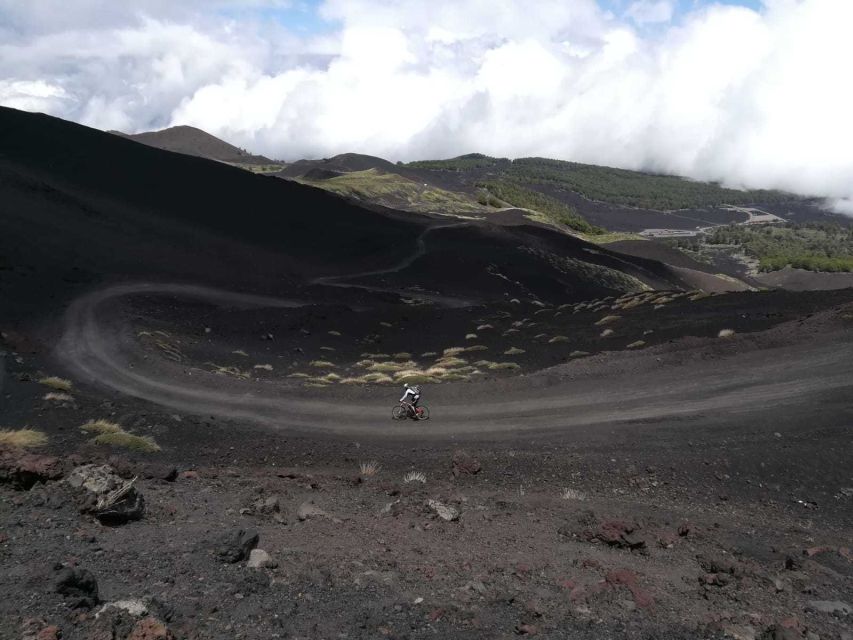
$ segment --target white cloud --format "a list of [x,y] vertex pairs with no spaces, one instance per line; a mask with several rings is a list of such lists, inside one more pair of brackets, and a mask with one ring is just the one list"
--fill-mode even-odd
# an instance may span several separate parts
[[[767,0],[763,11],[713,4],[680,16],[676,23],[657,26],[651,35],[601,10],[593,0],[508,0],[500,3],[484,0],[326,0],[320,14],[340,28],[325,34],[299,35],[242,10],[264,7],[263,0],[173,3],[163,0],[117,3],[105,0],[67,0],[76,10],[48,15],[49,2],[0,0],[0,20],[9,36],[0,38],[0,103],[44,111],[103,128],[142,130],[182,123],[196,125],[245,148],[280,158],[316,157],[354,150],[395,160],[454,155],[474,151],[506,156],[539,155],[632,168],[658,170],[740,186],[781,188],[849,203],[853,197],[853,85],[847,80],[853,45],[846,26],[853,23],[853,3],[845,0]],[[664,3],[646,0],[629,5],[634,22],[665,17]]]
[[639,25],[669,22],[672,18],[675,10],[674,0],[636,0],[626,10],[625,15]]

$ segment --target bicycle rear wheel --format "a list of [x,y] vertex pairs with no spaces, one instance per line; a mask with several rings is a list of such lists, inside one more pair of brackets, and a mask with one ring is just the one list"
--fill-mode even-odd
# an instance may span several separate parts
[[418,409],[422,410],[418,417],[419,420],[425,420],[429,419],[430,415],[429,408],[425,405],[419,405]]
[[408,412],[403,406],[397,404],[392,410],[392,418],[396,420],[406,420]]

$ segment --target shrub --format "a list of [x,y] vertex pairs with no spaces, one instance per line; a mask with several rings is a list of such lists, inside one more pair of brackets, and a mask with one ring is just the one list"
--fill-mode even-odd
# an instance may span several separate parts
[[407,484],[413,482],[419,482],[425,484],[427,480],[425,473],[415,471],[411,471],[406,473],[403,477],[403,482]]

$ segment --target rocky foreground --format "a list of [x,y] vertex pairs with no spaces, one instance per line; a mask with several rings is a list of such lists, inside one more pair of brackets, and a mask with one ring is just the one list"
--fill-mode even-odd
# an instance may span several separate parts
[[[88,449],[63,457],[5,449],[0,460],[0,550],[3,566],[0,635],[4,638],[152,639],[157,638],[485,638],[527,636],[589,638],[696,638],[850,640],[852,556],[849,544],[852,489],[839,486],[833,495],[786,476],[775,454],[807,461],[817,447],[808,438],[752,433],[749,442],[697,442],[678,456],[651,464],[654,448],[578,451],[569,445],[543,447],[544,454],[501,446],[393,454],[374,448],[382,461],[366,460],[360,443],[341,443],[322,456],[295,440],[281,467],[274,462],[246,464],[244,450],[228,460],[183,466],[146,456],[112,456]],[[767,462],[743,466],[757,447],[765,449]]]

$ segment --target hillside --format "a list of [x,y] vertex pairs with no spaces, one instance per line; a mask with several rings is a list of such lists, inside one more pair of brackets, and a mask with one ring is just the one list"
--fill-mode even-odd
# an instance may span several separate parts
[[127,134],[119,132],[111,132],[131,140],[150,146],[168,151],[210,159],[232,164],[270,166],[278,163],[266,157],[252,154],[247,151],[230,144],[202,130],[189,126],[175,126],[163,130],[133,134]]

